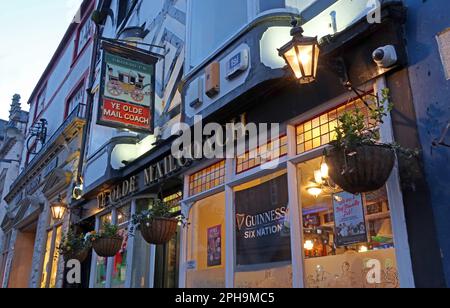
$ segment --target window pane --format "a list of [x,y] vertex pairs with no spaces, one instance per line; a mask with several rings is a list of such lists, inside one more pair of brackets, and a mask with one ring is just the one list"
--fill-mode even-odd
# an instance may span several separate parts
[[187,288],[221,288],[225,287],[225,193],[221,193],[198,202],[194,206],[191,211],[190,218],[190,224],[188,227],[188,258],[189,268],[187,274]]
[[47,286],[47,280],[48,274],[51,269],[50,270],[51,262],[51,255],[50,257],[51,252],[51,248],[53,233],[53,231],[49,231],[47,235],[47,240],[44,260],[42,273],[41,284],[41,288],[46,288]]
[[140,232],[136,232],[134,239],[134,247],[132,272],[132,288],[149,288],[150,262],[151,264],[150,255],[150,246],[143,238]]
[[284,170],[242,185],[235,188],[235,202],[237,223],[236,228],[236,288],[281,288],[292,287],[292,277],[290,231],[287,224],[288,214],[288,196],[286,171]]
[[[396,259],[390,212],[386,189],[361,195],[354,195],[345,192],[334,186],[327,177],[320,174],[322,157],[299,165],[300,180],[300,190],[302,206],[304,242],[306,286],[312,288],[372,288],[386,288],[399,287]],[[370,284],[367,279],[368,267],[366,263],[369,260],[376,260],[380,262],[382,271],[381,275],[382,279],[380,283]]]
[[97,256],[96,275],[96,279],[95,288],[105,288],[106,284],[107,267],[108,263],[108,258],[98,257]]
[[[107,276],[108,258],[105,258],[97,256],[96,275],[95,289],[96,288],[105,288],[106,286]],[[101,216],[100,219],[100,231],[102,231],[103,230],[106,223],[111,223],[112,221],[112,215],[111,213]]]
[[247,1],[239,0],[217,1],[219,0],[196,0],[192,2],[192,7],[190,45],[191,56],[190,63],[192,68],[198,65],[223,43],[224,43],[242,27],[246,24],[248,19],[247,10]]
[[[151,255],[151,246],[145,241],[140,232],[135,232],[133,248],[134,249],[133,256],[133,266],[131,270],[132,280],[131,284],[132,288],[148,288],[150,285],[149,281],[150,277]],[[139,213],[150,208],[153,201],[152,199],[140,199],[136,201],[136,213]]]
[[62,226],[58,227],[56,231],[55,248],[53,255],[52,267],[49,287],[52,288],[56,288],[57,276],[58,270],[59,254],[59,250],[56,248],[59,247],[61,243],[62,231]]
[[128,229],[121,229],[119,232],[124,238],[121,249],[114,258],[112,278],[112,288],[124,288],[126,279],[127,261],[127,255],[128,233]]

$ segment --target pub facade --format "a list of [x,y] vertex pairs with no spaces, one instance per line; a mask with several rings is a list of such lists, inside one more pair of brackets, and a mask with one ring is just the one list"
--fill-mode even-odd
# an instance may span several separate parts
[[[95,26],[91,70],[81,144],[79,174],[72,181],[62,161],[47,165],[46,183],[32,183],[31,177],[12,192],[7,200],[19,202],[24,209],[41,209],[49,220],[49,203],[64,200],[68,205],[68,213],[60,222],[51,222],[50,252],[55,251],[57,234],[73,229],[82,235],[100,233],[111,225],[117,226],[122,243],[113,257],[102,257],[92,248],[81,264],[82,282],[71,285],[64,281],[67,263],[55,256],[60,277],[56,285],[52,284],[53,271],[45,278],[46,286],[100,288],[403,288],[446,286],[446,243],[433,205],[428,180],[428,155],[420,155],[408,164],[396,159],[389,178],[381,188],[367,193],[349,193],[330,180],[330,167],[326,162],[326,151],[337,137],[336,128],[342,115],[350,111],[362,114],[363,122],[370,126],[370,101],[388,93],[394,106],[382,123],[373,128],[382,143],[396,143],[407,148],[424,150],[423,128],[417,118],[415,98],[417,89],[412,88],[410,54],[404,38],[409,36],[417,6],[409,10],[407,1],[386,1],[380,6],[369,1],[329,0],[287,1],[247,0],[214,1],[208,0],[140,1],[102,0],[91,15]],[[155,206],[155,200],[161,200],[180,222],[172,239],[163,245],[150,245],[133,223],[133,216]],[[208,158],[197,153],[211,145],[211,137],[222,144],[231,144],[242,151],[217,151],[218,155]],[[305,55],[298,50],[289,57],[289,42],[312,42],[313,50]],[[46,196],[40,199],[14,197],[23,190]],[[227,136],[217,133],[228,126],[245,128]],[[5,221],[6,229],[29,222],[20,210],[21,224]],[[190,142],[188,149],[179,155],[180,146]],[[42,266],[44,255],[40,254],[35,267]],[[249,131],[256,126],[256,135]]]
[[[162,199],[173,207],[173,215],[182,215],[186,220],[170,243],[159,246],[147,245],[139,233],[126,237],[123,248],[115,258],[105,259],[94,255],[90,261],[89,287],[182,287],[193,288],[214,287],[241,288],[286,287],[309,288],[350,287],[354,288],[373,287],[397,288],[401,287],[444,286],[432,209],[414,206],[427,189],[420,175],[420,167],[414,167],[419,174],[410,175],[407,168],[397,163],[385,186],[374,192],[356,195],[348,193],[326,180],[327,167],[324,163],[324,151],[336,137],[334,132],[340,116],[346,111],[360,110],[368,116],[367,101],[389,89],[395,110],[379,128],[382,142],[415,145],[410,134],[417,135],[417,127],[404,128],[401,118],[415,119],[413,102],[403,96],[409,85],[407,52],[403,41],[408,14],[407,8],[401,2],[389,2],[378,7],[342,0],[338,1],[308,1],[299,5],[285,2],[237,1],[227,5],[202,1],[175,1],[172,7],[165,4],[158,18],[142,25],[143,16],[149,12],[144,1],[130,7],[122,24],[114,31],[113,20],[106,16],[102,37],[112,37],[149,51],[148,56],[156,56],[155,83],[155,133],[148,136],[130,133],[134,130],[107,129],[113,136],[108,143],[89,157],[85,170],[85,196],[73,206],[84,208],[80,222],[88,221],[99,230],[104,222],[112,222],[134,233],[130,217],[149,206],[153,199]],[[278,132],[260,139],[256,147],[246,146],[251,140],[244,138],[244,152],[232,157],[205,159],[190,156],[180,160],[174,157],[173,147],[179,121],[190,128],[193,137],[199,124],[201,129],[214,122],[223,127],[228,124],[279,124]],[[318,37],[320,54],[315,83],[300,84],[288,68],[278,49],[291,40],[292,19],[301,17],[305,36]],[[347,202],[359,208],[358,226],[363,232],[351,231],[339,213]],[[380,49],[387,52],[394,50],[395,58],[389,65],[378,62],[373,53]],[[370,259],[380,268],[381,277],[376,283],[370,281]],[[423,236],[412,223],[417,216],[422,217],[429,236]],[[91,143],[104,137],[105,128],[92,127]],[[128,157],[145,144],[140,156]],[[104,5],[114,6],[114,1],[105,1]],[[163,49],[166,57],[157,57]],[[425,259],[423,247],[428,247]]]

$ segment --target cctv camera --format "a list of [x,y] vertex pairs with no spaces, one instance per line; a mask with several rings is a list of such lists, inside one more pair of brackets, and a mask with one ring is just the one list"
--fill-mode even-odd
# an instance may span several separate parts
[[397,53],[395,47],[392,45],[388,45],[383,47],[378,48],[373,52],[372,57],[375,63],[381,68],[387,68],[391,67],[397,63],[398,59]]

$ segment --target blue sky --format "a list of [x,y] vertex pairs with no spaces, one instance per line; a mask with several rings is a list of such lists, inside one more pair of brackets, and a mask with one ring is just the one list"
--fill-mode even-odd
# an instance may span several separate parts
[[79,7],[81,0],[17,0],[11,1],[1,0],[0,6],[0,119],[7,119],[12,96],[16,93],[22,95],[22,107],[28,111],[27,102],[31,93],[46,67]]

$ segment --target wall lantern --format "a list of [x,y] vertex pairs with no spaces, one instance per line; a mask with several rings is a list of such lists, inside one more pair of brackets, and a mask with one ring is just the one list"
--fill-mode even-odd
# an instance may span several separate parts
[[57,201],[57,202],[51,204],[51,208],[52,216],[53,220],[58,221],[62,220],[63,219],[68,208],[66,204],[63,201],[62,197],[60,195]]
[[282,56],[288,65],[294,73],[296,78],[299,80],[301,84],[307,84],[316,80],[319,55],[320,51],[317,37],[307,37],[303,36],[304,29],[298,25],[298,21],[293,19],[292,24],[293,28],[291,31],[292,40],[278,50],[281,58]]

